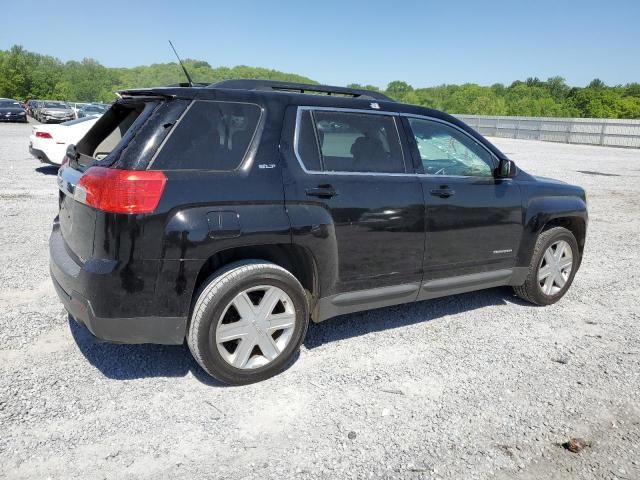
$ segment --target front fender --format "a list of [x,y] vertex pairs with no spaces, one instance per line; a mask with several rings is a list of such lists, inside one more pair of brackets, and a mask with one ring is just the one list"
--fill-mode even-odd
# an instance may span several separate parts
[[518,254],[517,266],[528,266],[538,237],[546,225],[555,220],[562,219],[573,219],[577,218],[583,221],[586,229],[588,219],[587,206],[585,200],[577,196],[546,196],[531,198],[525,206],[523,213],[524,214],[523,225],[523,234]]

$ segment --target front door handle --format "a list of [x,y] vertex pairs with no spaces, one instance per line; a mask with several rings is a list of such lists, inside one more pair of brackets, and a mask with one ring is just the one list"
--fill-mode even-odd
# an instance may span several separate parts
[[454,195],[455,191],[445,186],[443,186],[437,189],[432,189],[430,192],[432,196],[437,196],[441,198],[448,198]]
[[305,189],[306,196],[313,196],[326,199],[331,198],[339,194],[331,185],[319,185],[318,187]]

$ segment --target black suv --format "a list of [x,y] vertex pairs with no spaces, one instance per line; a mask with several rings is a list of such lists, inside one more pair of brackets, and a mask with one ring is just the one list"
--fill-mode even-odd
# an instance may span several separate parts
[[539,305],[555,303],[567,292],[582,259],[587,223],[585,191],[579,187],[526,174],[486,139],[456,118],[436,110],[396,103],[378,92],[314,85],[238,80],[203,86],[127,90],[75,147],[71,146],[58,176],[60,210],[50,240],[51,278],[68,312],[99,338],[113,342],[179,344],[185,340],[202,369],[223,382],[241,384],[265,379],[283,370],[305,337],[309,318],[318,323],[336,315],[510,284],[522,298]]

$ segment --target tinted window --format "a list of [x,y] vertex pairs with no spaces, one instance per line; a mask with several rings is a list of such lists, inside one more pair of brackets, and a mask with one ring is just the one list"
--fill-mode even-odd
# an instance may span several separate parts
[[320,153],[320,160],[323,171],[364,172],[404,173],[403,155],[395,122],[393,116],[341,112],[313,111],[311,115],[315,128],[315,134]]
[[152,169],[192,169],[215,170],[232,170],[238,167],[243,159],[255,132],[260,116],[261,110],[257,105],[240,103],[199,101],[194,103],[178,124],[152,164]]
[[83,123],[89,121],[95,121],[98,119],[95,117],[81,117],[81,118],[68,121],[61,123],[60,125],[68,126],[75,125],[81,123]]
[[307,110],[303,110],[301,113],[298,134],[298,140],[297,147],[299,156],[302,159],[307,170],[312,170],[316,171],[321,170],[319,150],[318,143],[315,130],[312,121],[311,112]]
[[493,159],[489,152],[483,148],[480,144],[467,135],[454,128],[438,122],[413,118],[409,118],[409,122],[413,131],[425,173],[435,175],[476,176],[493,176]]
[[3,100],[4,101],[0,101],[0,108],[17,108],[21,106],[19,102],[10,100],[11,101],[7,101]]
[[53,108],[66,109],[70,107],[66,104],[61,102],[44,102],[44,105],[42,105],[46,108]]

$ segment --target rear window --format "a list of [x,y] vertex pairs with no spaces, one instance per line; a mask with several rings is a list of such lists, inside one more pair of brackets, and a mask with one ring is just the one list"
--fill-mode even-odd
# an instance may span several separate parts
[[[114,165],[118,168],[143,168],[156,149],[149,148],[151,142],[160,142],[164,137],[162,133],[158,136],[158,130],[166,135],[169,130],[167,127],[186,109],[186,102],[177,100],[166,102],[156,98],[150,99],[128,99],[117,102],[104,114],[100,118],[88,117],[96,122],[83,138],[75,145],[76,157],[69,162],[74,166],[90,166],[97,162],[104,166]],[[121,156],[125,152],[130,152],[125,157]]]
[[261,108],[254,104],[211,101],[196,101],[178,123],[150,167],[157,170],[179,170],[188,169],[225,171],[234,170],[239,166],[244,158],[254,136],[261,114]]
[[59,125],[70,126],[82,123],[89,121],[95,121],[97,117],[82,117],[80,118],[63,122]]

